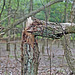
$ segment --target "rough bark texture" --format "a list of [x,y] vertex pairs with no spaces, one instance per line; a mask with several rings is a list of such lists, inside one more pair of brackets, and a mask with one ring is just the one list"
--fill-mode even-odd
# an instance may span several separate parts
[[[36,45],[36,40],[34,43],[34,48],[31,47],[30,44],[29,44],[26,42],[22,42],[21,47],[21,75],[37,75],[38,68],[39,62],[38,63],[39,57],[39,51],[37,43]],[[22,41],[24,41],[23,39]],[[25,37],[24,36],[24,38],[25,38]]]
[[[64,35],[61,28],[62,25],[62,27],[65,32],[65,34],[75,33],[75,24],[74,23],[70,24],[72,23],[59,23],[61,24],[57,23],[59,24],[52,22],[47,22],[47,26],[46,27],[46,22],[41,20],[41,21],[37,19],[35,19],[35,20],[29,28],[31,28],[27,30],[29,32],[35,35],[35,36],[39,36],[51,38],[55,39],[59,39],[60,38]],[[47,37],[46,35],[46,30],[48,34]],[[31,30],[30,29],[33,29],[33,31]]]
[[62,40],[63,50],[64,48],[64,54],[68,65],[70,69],[73,73],[75,75],[75,60],[72,55],[72,53],[68,46],[70,45],[68,45],[70,40],[68,39],[68,35],[65,36],[64,34],[64,40]]
[[71,23],[73,23],[74,22],[75,24],[75,4],[75,0],[74,0],[72,5],[71,16]]
[[[27,28],[27,32],[30,33],[33,35],[34,34],[34,36],[42,36],[42,37],[46,37],[46,38],[53,38],[53,39],[58,39],[61,38],[62,36],[64,36],[64,43],[63,43],[63,48],[64,48],[64,55],[65,55],[69,67],[75,75],[75,59],[73,57],[70,49],[69,49],[68,44],[69,43],[69,40],[66,38],[67,37],[67,35],[65,36],[65,34],[69,34],[69,33],[75,33],[75,24],[71,25],[71,24],[67,24],[64,26],[64,23],[61,23],[61,24],[56,24],[55,22],[53,25],[50,25],[50,23],[47,23],[48,25],[46,26],[46,23],[45,22],[42,22],[38,20],[33,21],[33,23],[29,26],[29,28]],[[35,54],[39,54],[37,52],[35,52],[36,50],[33,51],[33,55],[35,59],[37,56]],[[34,70],[34,73],[36,73],[36,70]],[[33,62],[36,63],[36,61]],[[36,64],[33,65],[36,66]],[[43,24],[45,24],[43,25]],[[53,26],[53,25],[55,25]],[[56,30],[54,31],[54,30]],[[32,29],[32,30],[31,29]],[[35,67],[36,68],[36,67]],[[35,75],[36,75],[36,74]]]

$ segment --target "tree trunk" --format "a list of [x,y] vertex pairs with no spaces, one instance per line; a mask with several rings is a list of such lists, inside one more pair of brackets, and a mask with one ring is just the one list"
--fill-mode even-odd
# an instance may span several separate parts
[[68,20],[67,16],[68,17],[67,11],[68,1],[69,0],[65,0],[65,4],[64,15],[64,22],[67,22]]
[[[10,42],[9,44],[10,40],[10,29],[7,34],[8,38],[7,47],[7,51],[10,51]],[[11,5],[10,7],[11,1],[12,0],[9,0],[8,11],[8,15],[10,15],[11,11]],[[8,17],[8,25],[10,25],[10,17]]]
[[75,4],[75,0],[74,0],[72,5],[71,16],[71,23],[73,23],[74,22],[75,24]]
[[33,0],[30,0],[30,5],[29,12],[32,12],[33,10]]
[[70,43],[69,45],[70,41],[68,37],[68,35],[64,35],[64,39],[62,39],[63,44],[62,42],[62,44],[64,49],[64,54],[68,65],[70,69],[73,73],[75,75],[75,60],[73,56],[72,57],[72,53],[70,49],[69,50],[70,45],[69,47]]
[[39,61],[39,52],[38,45],[35,44],[34,47],[34,49],[32,48],[31,47],[28,43],[24,43],[26,44],[22,45],[23,48],[21,48],[25,50],[22,50],[22,56],[21,54],[22,57],[20,58],[24,60],[21,60],[21,75],[37,75],[38,67],[39,63],[38,59]]
[[[4,9],[5,4],[5,0],[3,0],[3,5],[2,9],[0,13],[0,18],[1,20],[1,16]],[[1,1],[0,0],[0,2],[1,2]]]

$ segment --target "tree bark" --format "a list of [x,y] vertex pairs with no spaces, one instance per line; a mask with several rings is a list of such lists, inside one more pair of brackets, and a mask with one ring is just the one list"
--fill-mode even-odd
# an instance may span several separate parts
[[71,47],[67,44],[70,43],[67,35],[64,35],[64,39],[62,39],[62,45],[64,49],[64,54],[68,65],[70,69],[73,73],[75,75],[75,59],[73,58],[71,50],[68,48],[68,46]]
[[[8,37],[7,48],[7,51],[10,51],[10,43],[9,44],[8,42],[10,42],[10,30],[9,30],[7,34]],[[10,15],[11,11],[11,6],[10,8],[11,0],[9,0],[8,11],[8,15]],[[8,25],[10,25],[10,19],[12,18],[8,17]]]
[[74,0],[72,5],[71,16],[71,23],[73,23],[74,22],[75,24],[75,4],[75,0]]

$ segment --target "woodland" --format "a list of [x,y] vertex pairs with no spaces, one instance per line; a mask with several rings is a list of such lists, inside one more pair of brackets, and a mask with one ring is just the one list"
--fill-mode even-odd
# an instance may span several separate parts
[[75,0],[0,0],[0,75],[75,75]]

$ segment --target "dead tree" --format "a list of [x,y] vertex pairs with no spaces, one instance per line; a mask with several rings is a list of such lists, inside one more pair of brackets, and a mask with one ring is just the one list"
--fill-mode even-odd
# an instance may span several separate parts
[[[67,22],[65,27],[64,24],[64,23],[59,24],[57,23],[51,23],[47,22],[48,26],[47,24],[47,27],[45,21],[41,21],[37,19],[33,19],[35,20],[30,24],[27,26],[26,27],[23,31],[22,36],[21,52],[21,75],[24,75],[22,74],[27,75],[25,74],[29,75],[30,74],[37,75],[37,73],[39,62],[38,64],[39,60],[39,55],[38,44],[35,38],[36,36],[40,36],[48,38],[56,39],[60,39],[63,35],[64,37],[64,39],[65,41],[63,45],[64,51],[65,56],[69,67],[72,71],[75,75],[75,69],[74,62],[75,60],[73,59],[71,51],[68,49],[68,42],[65,40],[67,40],[65,36],[66,35],[71,33],[75,33],[74,28],[75,30],[75,26],[74,26],[75,24],[71,25],[71,23],[68,24]],[[47,29],[47,34],[49,35],[46,35],[46,31]],[[55,33],[54,31],[55,29]]]

